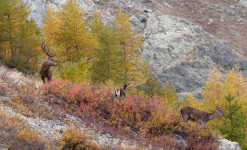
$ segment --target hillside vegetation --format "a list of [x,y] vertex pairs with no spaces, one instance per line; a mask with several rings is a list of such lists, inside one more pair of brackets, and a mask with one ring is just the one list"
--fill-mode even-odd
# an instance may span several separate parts
[[[0,140],[0,146],[16,149],[70,149],[113,149],[122,141],[126,140],[129,146],[117,147],[119,149],[156,149],[160,148],[167,149],[218,149],[220,136],[239,143],[242,149],[247,149],[246,143],[247,139],[247,120],[246,116],[247,108],[247,83],[239,67],[232,67],[224,77],[216,68],[212,70],[204,87],[200,92],[202,99],[197,99],[190,93],[183,99],[179,99],[173,87],[169,85],[162,87],[148,67],[147,63],[141,56],[142,38],[141,33],[131,30],[130,17],[120,8],[112,25],[105,25],[99,13],[95,12],[91,18],[85,19],[84,13],[75,0],[68,0],[65,6],[56,11],[49,6],[41,29],[36,25],[35,21],[27,19],[30,12],[28,6],[19,0],[1,0],[0,5],[0,57],[2,62],[9,67],[31,74],[32,78],[21,76],[17,74],[9,74],[10,70],[5,67],[0,67],[0,134],[4,135]],[[186,105],[212,113],[218,105],[224,108],[225,117],[219,117],[207,123],[205,130],[197,123],[184,123],[179,110]],[[40,46],[43,41],[49,46],[51,51],[57,54],[54,59],[58,64],[53,70],[53,80],[47,84],[43,84],[37,81],[39,65],[45,56]],[[40,118],[51,121],[59,121],[62,125],[57,129],[59,133],[53,132],[39,131],[38,127],[25,120]],[[98,132],[97,136],[107,133],[120,140],[115,146],[99,143],[87,132],[81,129],[85,126]],[[121,85],[131,83],[126,92],[128,96],[121,98],[116,98],[114,94],[114,88]]]

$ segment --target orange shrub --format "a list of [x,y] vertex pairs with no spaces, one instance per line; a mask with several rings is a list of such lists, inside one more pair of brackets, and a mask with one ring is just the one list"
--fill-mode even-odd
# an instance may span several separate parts
[[103,150],[102,148],[98,148],[98,147],[95,143],[88,141],[88,137],[85,135],[81,129],[76,129],[74,126],[70,125],[62,134],[62,135],[60,139],[61,149],[85,150],[85,149],[94,150]]

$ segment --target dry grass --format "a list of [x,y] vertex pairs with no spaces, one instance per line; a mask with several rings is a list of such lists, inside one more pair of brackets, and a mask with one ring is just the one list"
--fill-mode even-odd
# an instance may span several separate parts
[[55,145],[51,142],[39,136],[39,130],[35,130],[31,128],[32,127],[28,125],[25,120],[21,118],[17,115],[13,115],[2,109],[2,106],[0,106],[0,138],[0,148],[15,149],[43,149],[49,150],[50,149],[57,149]]

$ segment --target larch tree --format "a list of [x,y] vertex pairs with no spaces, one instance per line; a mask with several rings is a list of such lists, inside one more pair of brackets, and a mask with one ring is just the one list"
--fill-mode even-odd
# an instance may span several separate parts
[[92,33],[97,37],[99,37],[99,36],[101,32],[105,27],[104,22],[103,24],[102,18],[98,12],[94,12],[94,13],[91,19],[90,20],[89,24],[88,25],[90,28]]
[[20,0],[1,0],[0,7],[1,11],[0,12],[1,17],[0,17],[1,37],[1,43],[7,41],[9,44],[12,58],[15,57],[18,51],[18,43],[17,45],[18,39],[18,34],[21,34],[18,32],[21,32],[21,28],[25,23],[30,12],[29,8],[26,3],[22,3],[22,1]]
[[115,83],[113,84],[122,84],[121,71],[121,59],[120,57],[121,53],[118,39],[115,35],[114,37],[114,33],[111,28],[105,27],[101,32],[99,38],[100,48],[98,49],[96,49],[96,59],[94,67],[95,67],[94,70],[96,76],[97,77],[95,78],[104,83],[112,81]]
[[204,100],[203,100],[205,107],[210,108],[212,109],[209,111],[213,111],[214,107],[218,105],[222,106],[224,103],[220,101],[224,99],[224,96],[223,91],[224,93],[223,85],[224,85],[223,81],[223,77],[220,73],[215,67],[209,74],[208,76],[208,80],[205,84],[203,90],[201,90],[201,94]]
[[[28,8],[27,3],[24,3],[20,0],[2,0],[0,3],[0,44],[1,54],[5,61],[7,65],[14,67],[22,68],[23,67],[31,69],[36,69],[36,64],[37,66],[36,60],[38,54],[37,46],[39,42],[40,33],[35,21],[30,19],[29,21],[28,16],[30,13],[29,6]],[[9,56],[12,59],[8,60]]]
[[[233,67],[227,74],[224,78],[219,72],[218,72],[214,70],[209,74],[209,80],[210,81],[206,82],[204,89],[201,92],[203,98],[202,103],[202,107],[204,110],[211,111],[216,107],[216,105],[228,107],[223,109],[230,109],[230,103],[233,104],[238,103],[236,104],[241,105],[242,108],[239,111],[239,113],[247,114],[247,85],[246,78],[244,78],[242,72],[237,67]],[[216,126],[222,126],[223,122],[220,118],[216,118],[217,121],[213,122],[209,122],[209,124]],[[247,127],[247,123],[246,125],[247,120],[246,116],[244,117],[245,121],[245,128]],[[227,99],[225,96],[230,94]],[[242,132],[246,132],[244,133],[247,134],[246,130]],[[230,98],[234,96],[234,99]],[[229,99],[233,99],[229,101],[228,102]]]
[[129,86],[133,87],[137,87],[140,83],[144,83],[146,79],[142,72],[143,68],[145,65],[144,61],[142,60],[141,55],[142,53],[138,50],[142,45],[141,34],[136,31],[134,32],[131,31],[131,25],[130,20],[128,15],[121,10],[119,10],[115,20],[114,27],[116,36],[119,38],[122,54],[121,58],[122,60],[122,65],[121,65],[124,83],[128,83],[132,84]]
[[[243,77],[242,72],[236,67],[233,68],[228,72],[226,76],[224,77],[218,72],[217,72],[215,68],[209,75],[209,81],[207,81],[205,85],[203,90],[201,90],[202,97],[204,98],[203,103],[204,101],[204,106],[208,108],[213,110],[214,109],[216,105],[223,106],[225,101],[225,96],[229,93],[237,99],[239,100],[239,102],[242,106],[246,106],[247,106],[246,97],[247,99],[247,85],[246,83],[247,79]],[[247,111],[246,107],[242,108],[246,113]]]
[[19,55],[23,57],[26,64],[28,68],[33,69],[37,69],[37,64],[38,56],[42,55],[41,54],[40,47],[40,30],[37,26],[36,22],[33,20],[29,20],[31,21],[26,21],[26,22],[23,26],[21,31],[22,31],[20,35],[21,36],[19,39],[19,47],[20,45]]
[[76,61],[83,57],[93,58],[93,49],[98,47],[98,43],[97,39],[93,37],[86,27],[85,21],[84,23],[83,21],[84,15],[83,11],[79,6],[76,1],[77,0],[68,0],[65,6],[60,9],[59,12],[60,13],[59,18],[62,22],[57,33],[56,44],[57,42],[58,46],[61,46],[65,49],[61,52],[63,56],[67,57],[67,61],[68,60]]
[[53,48],[55,51],[57,47],[56,45],[56,41],[59,31],[59,26],[61,26],[62,22],[59,18],[59,16],[58,12],[55,12],[52,6],[53,5],[48,5],[47,11],[43,21],[43,25],[41,29],[43,35],[42,39],[46,42],[46,44],[50,46],[52,50]]
[[112,81],[115,84],[120,84],[122,80],[121,77],[121,70],[120,66],[121,62],[121,53],[119,44],[119,40],[115,35],[113,29],[110,27],[105,26],[100,15],[98,13],[94,13],[94,15],[89,24],[89,26],[91,29],[93,34],[98,38],[99,44],[99,48],[95,49],[95,59],[92,68],[92,81],[95,83],[108,83]]

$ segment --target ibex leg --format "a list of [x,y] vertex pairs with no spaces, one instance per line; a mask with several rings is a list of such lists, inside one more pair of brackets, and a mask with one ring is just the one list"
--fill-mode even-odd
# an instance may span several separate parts
[[50,74],[47,79],[49,83],[51,81],[52,77]]
[[203,129],[205,129],[205,125],[206,123],[202,121],[200,121],[202,128]]
[[189,119],[189,115],[185,114],[183,114],[183,120],[186,124],[188,120]]
[[41,78],[44,84],[46,83],[45,80],[45,78],[42,74]]

